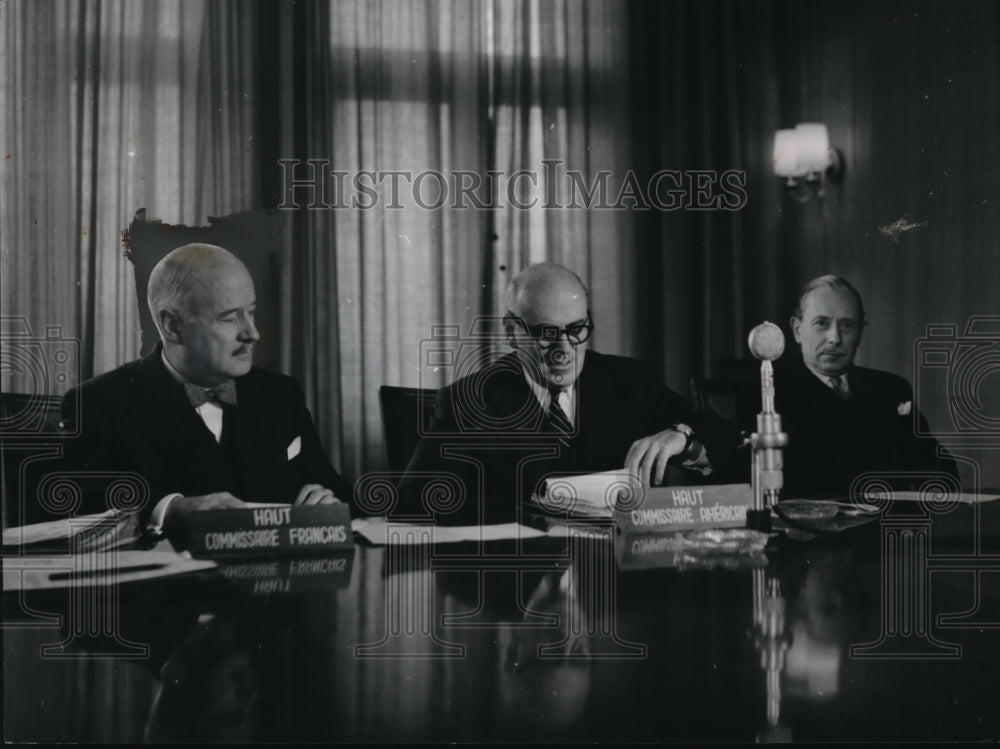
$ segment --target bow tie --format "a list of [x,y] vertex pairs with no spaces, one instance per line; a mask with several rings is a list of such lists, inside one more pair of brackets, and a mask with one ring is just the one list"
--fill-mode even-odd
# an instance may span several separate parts
[[206,403],[210,401],[220,404],[236,405],[237,401],[236,389],[234,380],[230,379],[214,387],[206,388],[187,382],[183,383],[184,388],[190,402],[195,409]]

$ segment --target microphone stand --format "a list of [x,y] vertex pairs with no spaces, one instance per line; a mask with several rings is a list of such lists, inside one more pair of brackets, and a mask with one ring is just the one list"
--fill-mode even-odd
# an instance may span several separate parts
[[784,347],[784,338],[779,329],[770,323],[765,322],[750,333],[750,351],[761,360],[760,377],[762,410],[757,416],[757,431],[750,436],[749,441],[752,451],[752,476],[753,504],[747,515],[747,528],[768,533],[771,529],[771,507],[777,503],[783,483],[783,467],[782,448],[787,445],[788,437],[781,429],[781,416],[775,412],[774,403],[775,392],[771,359],[779,357]]

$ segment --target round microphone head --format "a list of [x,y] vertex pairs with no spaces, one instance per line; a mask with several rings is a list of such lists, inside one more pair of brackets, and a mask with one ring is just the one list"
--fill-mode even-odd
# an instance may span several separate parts
[[751,353],[757,358],[761,360],[773,361],[780,357],[784,350],[785,338],[780,328],[774,324],[766,321],[752,328],[748,337],[748,343]]

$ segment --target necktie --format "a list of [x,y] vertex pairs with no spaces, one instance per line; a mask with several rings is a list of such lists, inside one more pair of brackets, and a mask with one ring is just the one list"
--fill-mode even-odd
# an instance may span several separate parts
[[198,408],[205,403],[211,401],[221,405],[236,405],[237,399],[235,384],[233,380],[229,379],[218,385],[210,388],[205,388],[189,382],[184,382],[184,388],[190,402],[194,408]]
[[849,400],[850,394],[845,383],[840,375],[835,375],[828,378],[829,387],[843,400]]
[[549,389],[550,398],[549,411],[548,415],[550,423],[555,430],[563,435],[570,436],[573,432],[573,427],[565,412],[564,412],[559,403],[559,396],[562,391],[558,389]]

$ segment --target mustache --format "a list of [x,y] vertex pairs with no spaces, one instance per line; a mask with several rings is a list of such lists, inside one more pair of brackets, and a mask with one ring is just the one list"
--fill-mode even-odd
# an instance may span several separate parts
[[233,355],[241,355],[247,353],[252,353],[254,349],[254,343],[249,343],[241,346],[233,352]]

